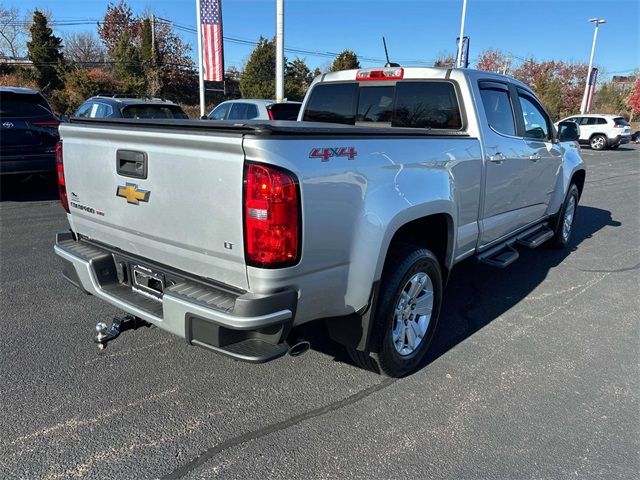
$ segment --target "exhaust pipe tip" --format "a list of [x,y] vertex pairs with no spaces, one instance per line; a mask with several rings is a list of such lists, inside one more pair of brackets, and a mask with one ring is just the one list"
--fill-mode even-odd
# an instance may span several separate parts
[[300,339],[295,341],[290,347],[288,351],[289,355],[293,357],[301,356],[309,350],[310,346],[310,342],[304,339]]

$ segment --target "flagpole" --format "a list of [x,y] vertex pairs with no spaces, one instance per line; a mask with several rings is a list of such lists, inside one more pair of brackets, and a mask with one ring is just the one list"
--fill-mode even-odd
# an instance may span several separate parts
[[276,0],[276,76],[275,80],[276,92],[276,102],[282,102],[284,98],[284,0]]
[[467,0],[463,0],[463,7],[461,19],[460,32],[458,48],[457,52],[456,65],[457,68],[461,68],[462,60],[462,50],[464,34],[465,19],[466,15]]
[[203,63],[202,40],[202,26],[201,15],[200,0],[196,0],[197,29],[197,38],[198,60],[199,86],[200,117],[205,116],[205,97],[204,80]]

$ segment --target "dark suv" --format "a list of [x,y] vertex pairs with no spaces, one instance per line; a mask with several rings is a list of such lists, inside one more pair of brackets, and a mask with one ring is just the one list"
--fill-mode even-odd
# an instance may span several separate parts
[[56,168],[55,161],[55,146],[59,140],[58,127],[60,121],[52,112],[51,107],[41,93],[30,88],[14,87],[0,87],[0,171],[1,175],[10,174],[26,174],[54,172]]
[[137,98],[121,97],[117,95],[108,95],[103,94],[92,97],[83,103],[76,111],[74,117],[97,118],[120,118],[153,119],[159,118],[170,119],[189,119],[188,115],[176,104],[167,100],[156,98],[141,99]]

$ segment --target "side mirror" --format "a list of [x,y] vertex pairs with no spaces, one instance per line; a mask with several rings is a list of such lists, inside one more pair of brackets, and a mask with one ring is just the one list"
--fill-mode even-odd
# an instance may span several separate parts
[[568,121],[564,121],[559,123],[558,128],[558,137],[560,142],[572,141],[576,141],[580,136],[579,126],[576,123]]

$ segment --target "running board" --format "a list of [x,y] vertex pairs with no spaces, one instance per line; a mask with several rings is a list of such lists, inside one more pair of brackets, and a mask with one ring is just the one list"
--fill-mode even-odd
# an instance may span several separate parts
[[517,239],[517,243],[532,249],[538,247],[545,242],[553,237],[554,233],[552,230],[545,226],[543,228],[536,232],[526,237]]
[[484,256],[479,256],[478,259],[481,262],[494,267],[499,268],[505,268],[514,262],[519,258],[518,252],[509,245],[506,245],[504,248],[494,252],[492,254]]
[[520,244],[531,248],[535,248],[551,238],[554,234],[545,221],[533,226],[490,248],[480,253],[476,257],[477,261],[498,268],[505,268],[519,258],[519,254],[513,247],[514,244]]

